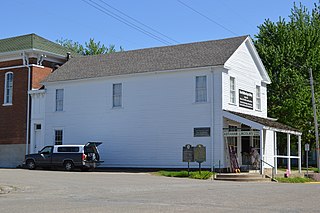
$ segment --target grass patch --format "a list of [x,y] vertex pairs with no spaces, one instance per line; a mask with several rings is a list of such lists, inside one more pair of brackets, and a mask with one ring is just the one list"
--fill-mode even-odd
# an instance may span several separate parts
[[319,173],[319,169],[317,168],[309,168],[310,171],[314,171],[315,173]]
[[209,171],[201,171],[201,174],[199,174],[199,171],[190,171],[188,176],[188,172],[184,170],[182,171],[165,171],[161,170],[163,171],[158,171],[156,174],[163,176],[170,177],[188,178],[197,179],[208,179],[215,173],[213,173]]
[[[314,167],[310,167],[312,166],[308,167],[308,170],[311,171],[316,172],[314,173],[319,173],[319,172],[318,168]],[[283,167],[278,167],[278,170],[281,171],[285,171],[288,169]],[[298,171],[298,167],[291,167],[291,171]],[[302,170],[306,171],[307,169],[306,167],[302,167]]]
[[283,183],[301,183],[312,182],[313,180],[309,178],[303,177],[292,177],[290,178],[278,177],[276,178],[275,178],[278,182]]

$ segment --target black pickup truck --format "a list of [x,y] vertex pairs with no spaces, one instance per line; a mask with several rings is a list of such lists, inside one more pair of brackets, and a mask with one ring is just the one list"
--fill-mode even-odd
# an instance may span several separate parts
[[37,167],[47,168],[62,167],[69,172],[75,168],[79,168],[85,171],[85,170],[94,169],[104,161],[100,161],[99,152],[97,148],[102,142],[89,142],[85,145],[61,145],[47,146],[42,149],[39,153],[33,154],[29,154],[25,156],[25,160],[23,164],[25,168],[26,167],[31,170]]

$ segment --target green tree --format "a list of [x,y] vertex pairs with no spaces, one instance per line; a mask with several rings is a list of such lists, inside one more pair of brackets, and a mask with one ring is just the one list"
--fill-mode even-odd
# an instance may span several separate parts
[[[103,44],[101,44],[100,40],[99,42],[95,42],[93,38],[90,38],[89,42],[85,42],[85,45],[80,44],[79,42],[75,42],[71,40],[67,39],[60,39],[56,40],[57,43],[61,45],[70,49],[70,51],[77,53],[81,55],[91,55],[106,54],[110,53],[117,52],[115,45],[109,45],[108,47]],[[124,50],[120,45],[119,51],[124,51]]]
[[[287,21],[280,17],[278,22],[273,22],[268,19],[259,27],[259,32],[255,37],[255,45],[260,56],[270,76],[272,83],[268,87],[268,112],[269,116],[279,118],[279,121],[299,129],[303,132],[303,141],[308,142],[314,139],[313,115],[312,108],[308,69],[312,67],[315,82],[320,82],[320,7],[316,3],[310,14],[308,9],[300,3],[299,5],[294,4]],[[319,100],[320,90],[320,83],[315,83],[316,99]],[[318,100],[317,105],[320,106]]]

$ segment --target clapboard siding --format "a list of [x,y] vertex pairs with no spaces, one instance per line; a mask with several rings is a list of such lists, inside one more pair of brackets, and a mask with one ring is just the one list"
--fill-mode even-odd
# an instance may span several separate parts
[[[266,84],[262,83],[262,78],[258,68],[255,63],[249,50],[248,42],[244,42],[226,63],[226,67],[230,69],[223,73],[223,90],[224,94],[223,105],[223,109],[254,115],[262,117],[267,117],[267,97]],[[239,89],[241,89],[253,93],[253,110],[244,108],[239,106]],[[230,76],[235,77],[236,89],[236,105],[230,104]],[[256,85],[261,86],[261,110],[256,110]]]
[[[182,72],[173,72],[157,73],[133,76],[122,76],[114,78],[109,78],[54,84],[47,84],[46,123],[46,140],[48,144],[54,143],[54,128],[60,128],[64,129],[64,144],[82,144],[88,141],[97,140],[104,142],[100,149],[102,157],[105,162],[103,166],[176,167],[186,166],[182,161],[182,146],[188,143],[195,145],[200,143],[206,146],[208,159],[204,166],[209,166],[211,137],[197,138],[193,137],[193,127],[211,127],[211,102],[209,94],[208,103],[195,103],[195,77],[201,75],[207,75],[208,88],[211,88],[211,68]],[[122,83],[123,99],[123,107],[112,109],[112,83]],[[54,112],[55,100],[55,89],[64,88],[64,112]]]

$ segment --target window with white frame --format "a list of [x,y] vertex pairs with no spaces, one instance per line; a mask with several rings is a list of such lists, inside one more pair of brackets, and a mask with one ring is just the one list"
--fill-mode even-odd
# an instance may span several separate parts
[[236,92],[235,83],[235,79],[234,77],[230,77],[230,103],[235,104],[236,104]]
[[64,89],[56,89],[56,111],[63,111],[63,107],[64,95]]
[[207,76],[196,76],[196,85],[195,90],[196,88],[195,95],[195,102],[207,102]]
[[113,105],[111,106],[116,107],[122,107],[122,83],[115,83],[117,84],[113,84]]
[[5,75],[5,80],[4,97],[4,104],[12,104],[13,90],[13,73],[11,72],[7,72]]
[[55,132],[55,145],[62,145],[63,143],[63,130],[61,129],[56,129]]
[[261,110],[261,90],[260,86],[256,85],[256,108],[257,110]]

